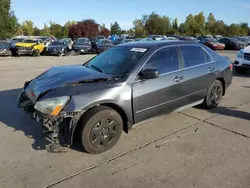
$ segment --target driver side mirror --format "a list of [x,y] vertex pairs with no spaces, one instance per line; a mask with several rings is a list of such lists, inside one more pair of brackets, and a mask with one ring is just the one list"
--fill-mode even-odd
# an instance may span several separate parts
[[153,79],[158,77],[159,76],[159,72],[157,70],[153,69],[144,69],[146,70],[142,70],[139,74],[139,77],[143,79]]

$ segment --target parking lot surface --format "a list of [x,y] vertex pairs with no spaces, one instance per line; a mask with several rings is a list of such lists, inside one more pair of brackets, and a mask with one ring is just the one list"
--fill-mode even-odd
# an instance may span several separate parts
[[[84,153],[76,147],[68,149],[66,153],[48,153],[45,149],[45,144],[40,125],[33,120],[23,110],[16,107],[16,102],[19,91],[25,81],[30,79],[52,66],[71,64],[80,64],[89,59],[90,55],[83,56],[0,58],[0,188],[7,188],[38,188],[42,187],[65,188],[92,187],[140,187],[144,188],[151,187],[187,188],[192,187],[217,188],[250,188],[250,74],[239,75],[235,74],[232,85],[227,92],[218,108],[209,111],[196,107],[155,118],[139,124],[128,134],[124,133],[116,146],[109,151],[99,155],[91,155]],[[229,56],[233,61],[237,52],[224,51],[220,54]]]

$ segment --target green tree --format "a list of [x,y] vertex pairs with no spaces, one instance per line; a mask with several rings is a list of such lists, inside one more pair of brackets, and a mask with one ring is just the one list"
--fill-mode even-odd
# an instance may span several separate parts
[[248,23],[241,22],[243,23],[240,24],[241,30],[241,35],[244,36],[248,35],[249,29]]
[[42,30],[35,26],[33,31],[33,35],[36,36],[42,36]]
[[180,34],[184,35],[186,31],[185,30],[185,25],[186,24],[182,23],[179,25],[179,29],[178,30]]
[[195,35],[195,29],[196,25],[195,23],[194,16],[191,14],[189,14],[186,18],[186,20],[184,24],[184,29],[186,34],[189,35]]
[[170,31],[171,27],[171,25],[169,17],[163,16],[163,17],[153,12],[148,16],[144,16],[145,28],[148,34],[164,34],[164,35]]
[[215,35],[216,33],[215,34],[216,28],[215,29],[216,26],[216,20],[213,14],[214,13],[210,13],[207,19],[206,28],[208,34],[209,34]]
[[201,12],[199,14],[194,16],[195,28],[194,27],[195,34],[194,32],[195,36],[197,34],[201,35],[205,35],[205,19],[204,14],[205,13]]
[[119,22],[114,22],[114,24],[111,24],[110,31],[111,31],[111,35],[117,34],[121,34],[121,29],[119,24],[117,23]]
[[63,27],[59,24],[52,22],[50,22],[50,27],[49,25],[50,33],[50,34],[58,38],[62,38],[64,36],[63,31]]
[[240,25],[236,24],[231,24],[229,27],[228,34],[231,36],[237,36],[241,35],[241,29]]
[[15,34],[17,31],[18,21],[13,11],[11,11],[11,1],[9,0],[0,0],[0,34],[0,38],[8,38]]
[[75,21],[69,21],[65,23],[63,27],[63,35],[64,37],[68,36],[69,32],[69,27],[73,25],[76,25],[78,23]]
[[31,20],[27,20],[23,22],[22,27],[23,34],[27,36],[32,36],[34,31],[34,25],[32,21]]
[[161,34],[165,35],[166,35],[166,34],[171,32],[171,22],[169,17],[165,16],[163,16],[162,19],[163,29],[163,33]]
[[172,29],[177,32],[179,30],[179,26],[178,28],[179,23],[177,18],[175,18],[172,23]]
[[44,23],[44,26],[42,30],[41,31],[41,36],[50,36],[50,29],[47,24]]
[[214,28],[214,35],[220,35],[227,36],[228,34],[228,26],[223,22],[225,21],[219,20],[217,21],[216,22]]
[[147,33],[143,24],[142,20],[138,19],[135,19],[133,23],[134,27],[133,30],[134,28],[134,33],[136,37],[146,37]]

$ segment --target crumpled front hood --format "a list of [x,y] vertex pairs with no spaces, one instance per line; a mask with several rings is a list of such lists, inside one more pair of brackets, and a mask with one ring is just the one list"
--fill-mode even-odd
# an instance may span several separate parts
[[64,85],[73,83],[86,81],[100,79],[105,79],[110,77],[110,75],[109,75],[92,70],[80,65],[74,65],[70,66],[63,66],[53,67],[49,69],[31,81],[30,83],[25,90],[26,93],[29,98],[35,103],[35,102],[41,93],[60,87],[64,86]]

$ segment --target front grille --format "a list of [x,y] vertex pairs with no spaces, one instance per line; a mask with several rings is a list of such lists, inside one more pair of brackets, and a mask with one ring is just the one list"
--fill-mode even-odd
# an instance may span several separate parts
[[17,47],[18,50],[31,50],[31,48],[29,47]]
[[250,61],[250,53],[244,53],[244,59]]

